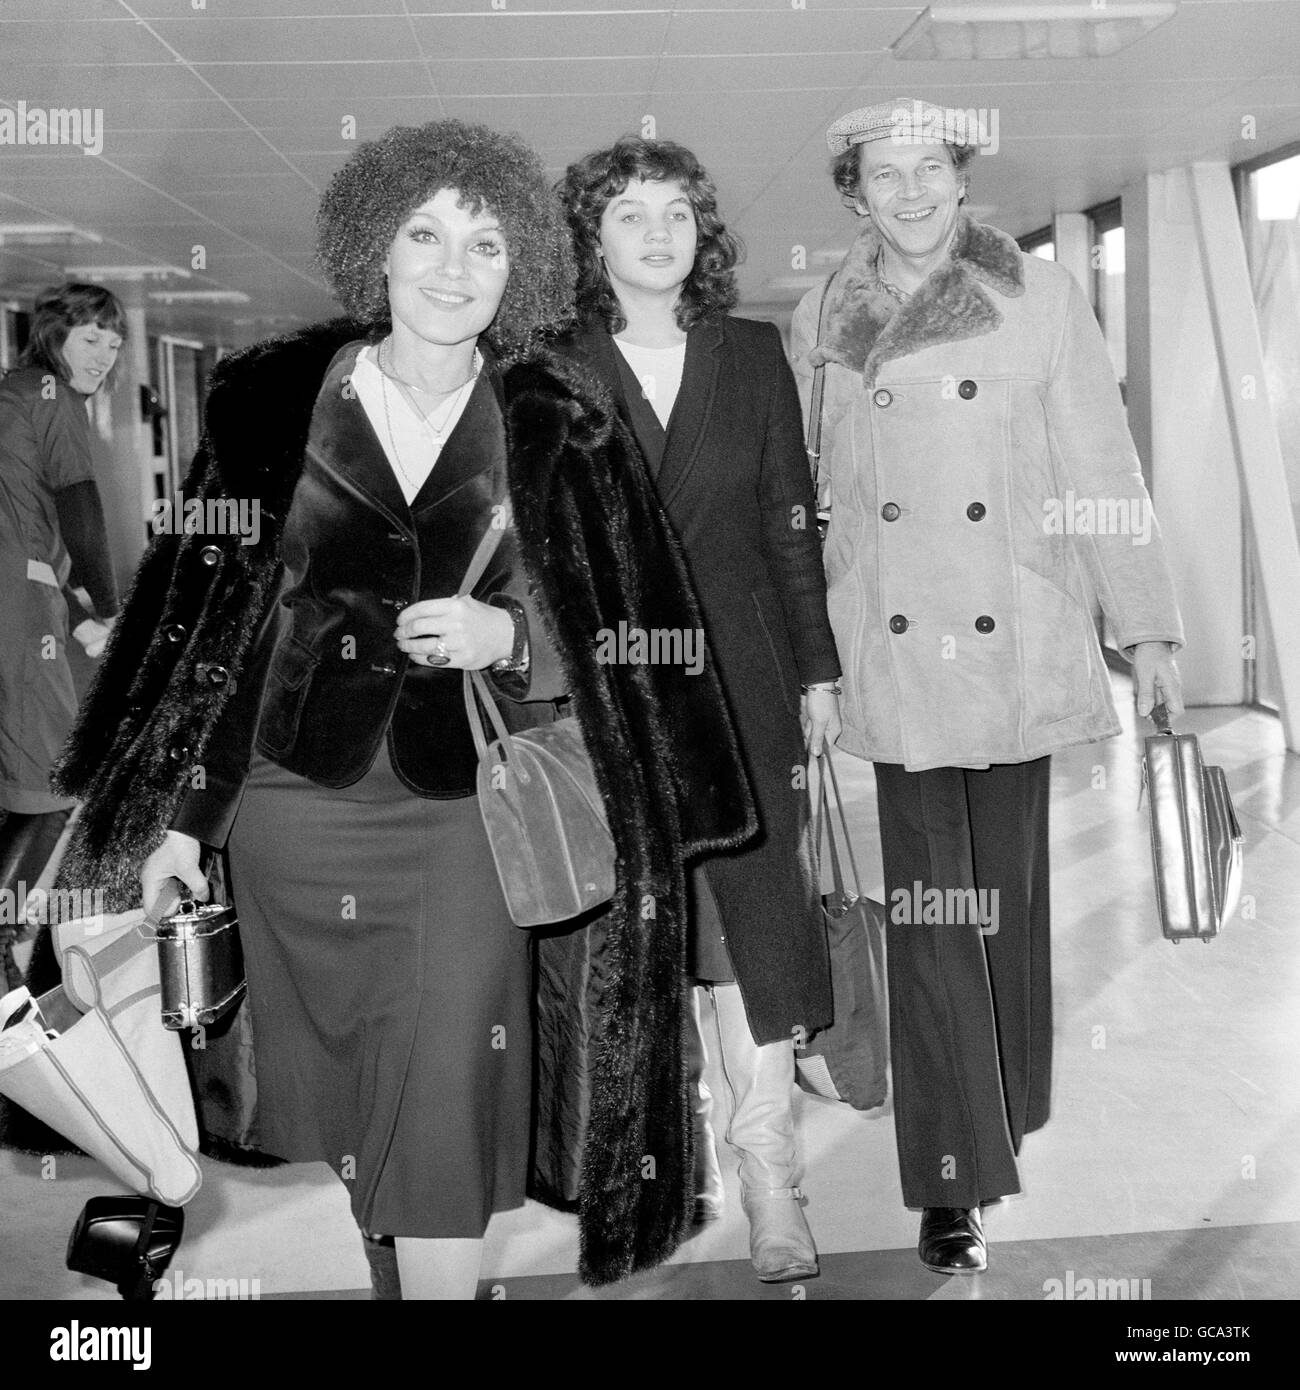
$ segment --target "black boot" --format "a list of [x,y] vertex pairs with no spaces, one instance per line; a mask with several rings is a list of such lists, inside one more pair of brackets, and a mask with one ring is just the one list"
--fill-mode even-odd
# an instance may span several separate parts
[[948,1275],[971,1274],[981,1272],[987,1268],[986,1242],[983,1233],[979,1207],[971,1209],[940,1207],[923,1209],[918,1254],[926,1268],[936,1273]]
[[400,1301],[402,1297],[400,1278],[393,1237],[373,1234],[363,1231],[362,1238],[371,1275],[371,1299],[375,1301]]

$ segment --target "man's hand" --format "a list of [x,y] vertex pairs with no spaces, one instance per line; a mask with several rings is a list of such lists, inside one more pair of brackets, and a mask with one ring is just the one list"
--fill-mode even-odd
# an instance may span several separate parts
[[1171,720],[1182,714],[1184,709],[1180,676],[1168,642],[1146,642],[1137,644],[1133,649],[1132,662],[1137,711],[1140,717],[1148,717],[1157,703],[1164,702]]

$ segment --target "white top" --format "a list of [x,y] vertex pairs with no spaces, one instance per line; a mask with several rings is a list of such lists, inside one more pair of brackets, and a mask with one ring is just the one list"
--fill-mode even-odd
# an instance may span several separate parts
[[379,369],[375,347],[367,345],[358,354],[350,380],[380,442],[408,505],[412,502],[435,465],[444,445],[473,392],[473,383],[467,383],[450,404],[446,401],[436,404],[432,412],[432,424],[426,422],[408,402],[404,392]]
[[614,342],[640,382],[643,396],[651,405],[665,431],[682,381],[686,349],[685,341],[675,347],[651,348],[632,345],[615,337]]

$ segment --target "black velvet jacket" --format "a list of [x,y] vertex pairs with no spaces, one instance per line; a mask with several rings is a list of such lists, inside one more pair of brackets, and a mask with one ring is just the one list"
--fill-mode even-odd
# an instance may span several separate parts
[[[534,594],[593,760],[618,852],[618,888],[607,915],[601,1029],[591,1049],[591,1101],[580,1200],[583,1276],[594,1283],[618,1278],[670,1255],[689,1224],[692,1205],[691,1142],[681,1042],[685,855],[742,844],[755,830],[755,809],[712,665],[695,675],[683,666],[599,662],[599,632],[620,626],[691,630],[701,623],[680,554],[625,428],[598,383],[559,359],[538,355],[501,373],[509,489],[522,571]],[[335,354],[361,335],[354,324],[336,322],[258,345],[221,362],[213,374],[205,437],[184,488],[186,497],[260,499],[259,544],[243,546],[236,537],[158,535],[141,562],[125,610],[55,775],[62,790],[86,803],[60,872],[60,886],[104,887],[111,911],[136,905],[139,865],[162,838],[233,694],[250,675],[244,666],[285,579],[284,525],[304,473],[314,409]],[[421,581],[395,570],[393,594],[425,591]],[[473,496],[488,506],[491,489],[472,485],[465,491],[467,525]],[[447,561],[458,580],[469,555]],[[654,1158],[655,1180],[646,1180],[646,1157]]]
[[[349,786],[368,770],[386,733],[392,763],[400,778],[421,796],[460,797],[474,793],[476,759],[464,711],[460,672],[413,664],[397,646],[392,633],[397,612],[413,602],[456,593],[479,537],[508,497],[501,379],[489,364],[438,461],[409,508],[350,380],[360,343],[351,343],[331,363],[315,401],[302,470],[279,542],[284,569],[277,597],[243,666],[244,674],[203,749],[201,787],[192,762],[191,783],[170,825],[213,846],[223,844],[236,814],[254,746],[276,763],[327,787]],[[522,604],[531,635],[528,679],[501,677],[503,694],[534,703],[508,709],[512,729],[550,718],[548,701],[565,695],[563,676],[519,558],[516,531],[507,527],[473,595],[481,600],[509,599]],[[226,667],[208,665],[208,681],[228,679]]]

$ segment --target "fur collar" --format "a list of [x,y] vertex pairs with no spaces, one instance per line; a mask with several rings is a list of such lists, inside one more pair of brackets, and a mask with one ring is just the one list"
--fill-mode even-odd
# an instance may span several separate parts
[[[383,333],[342,317],[260,343],[220,361],[212,376],[207,413],[210,450],[226,496],[260,498],[265,521],[273,523],[284,518],[296,487],[318,393],[333,359],[349,342],[377,342]],[[586,451],[602,446],[612,433],[615,412],[607,392],[597,378],[551,351],[541,348],[501,369],[501,384],[508,420],[522,409],[532,429],[524,436],[537,451],[553,450],[567,441]],[[489,369],[495,366],[489,350],[483,348]]]
[[875,286],[874,262],[882,241],[873,224],[868,221],[830,282],[825,306],[824,327],[808,359],[814,367],[832,361],[861,373],[870,388],[882,363],[942,343],[974,337],[996,330],[1004,319],[988,288],[1007,298],[1024,294],[1024,276],[1020,251],[1014,240],[999,230],[974,221],[962,213],[948,260],[935,270],[903,306]]

